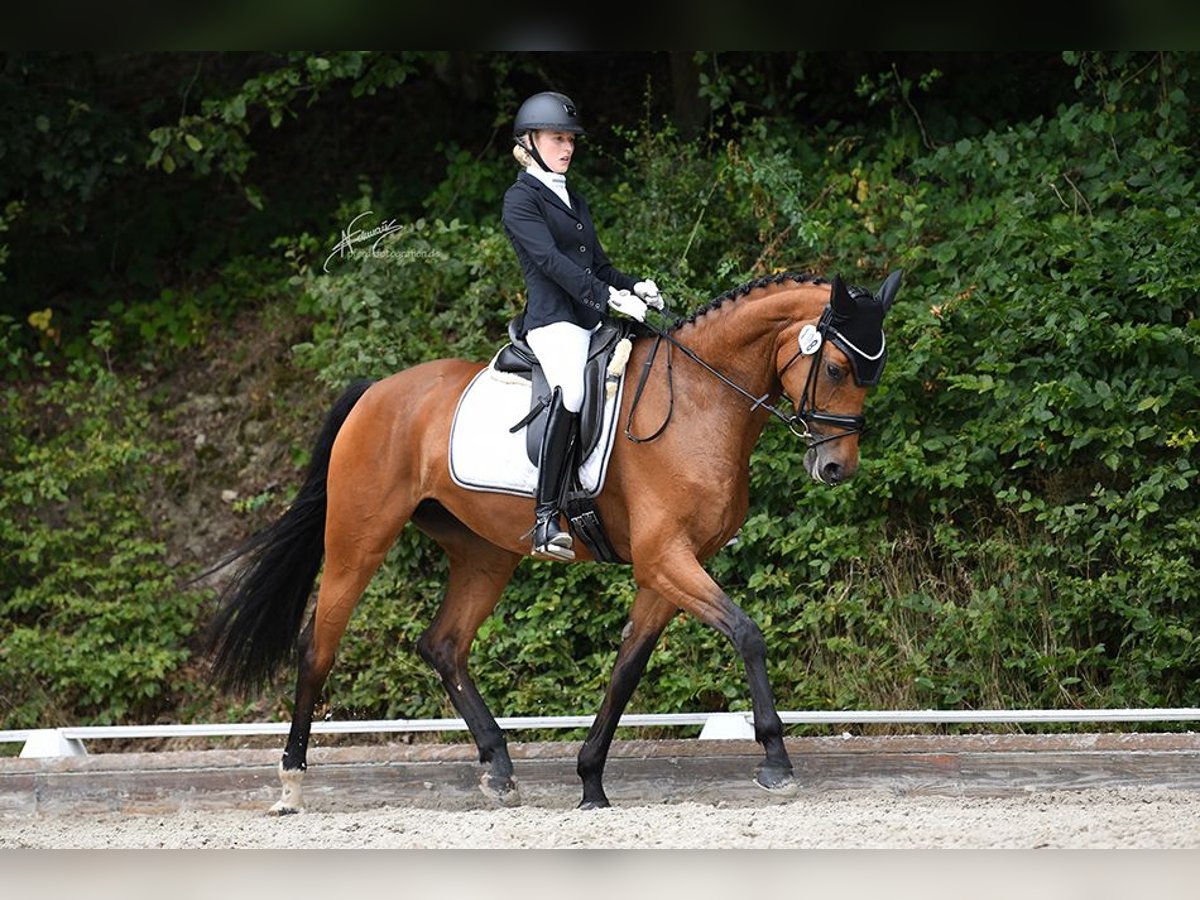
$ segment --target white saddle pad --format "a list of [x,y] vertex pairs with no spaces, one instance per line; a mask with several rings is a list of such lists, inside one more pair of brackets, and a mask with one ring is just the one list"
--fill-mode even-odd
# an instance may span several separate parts
[[[490,362],[470,383],[459,400],[451,430],[449,462],[451,475],[456,484],[467,489],[534,497],[538,472],[527,455],[525,428],[511,434],[510,428],[528,414],[531,400],[531,382],[516,375],[497,371]],[[619,346],[610,367],[601,431],[596,447],[579,468],[581,486],[594,497],[601,491],[615,439],[617,416],[624,384],[624,370],[629,351],[628,341]]]

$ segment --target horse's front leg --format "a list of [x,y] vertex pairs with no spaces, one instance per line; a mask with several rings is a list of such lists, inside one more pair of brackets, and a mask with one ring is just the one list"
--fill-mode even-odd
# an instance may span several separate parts
[[620,718],[642,675],[661,633],[678,610],[653,591],[643,588],[638,592],[622,635],[622,640],[605,698],[579,754],[577,771],[583,783],[583,794],[580,809],[608,808],[609,802],[602,785],[603,772],[612,740]]
[[793,767],[784,745],[782,722],[778,714],[767,671],[765,638],[758,626],[712,579],[689,550],[681,549],[658,556],[652,572],[639,572],[635,563],[635,574],[640,584],[650,585],[664,598],[714,628],[729,639],[743,660],[753,707],[756,740],[765,748],[765,759],[756,770],[755,782],[770,792],[789,793],[794,791]]

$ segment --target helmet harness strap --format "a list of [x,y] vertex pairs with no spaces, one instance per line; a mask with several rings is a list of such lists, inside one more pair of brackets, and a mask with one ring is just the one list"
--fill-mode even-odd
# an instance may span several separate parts
[[525,133],[528,139],[528,145],[522,145],[543,170],[549,173],[554,172],[544,161],[536,146],[533,136],[534,132],[530,131]]

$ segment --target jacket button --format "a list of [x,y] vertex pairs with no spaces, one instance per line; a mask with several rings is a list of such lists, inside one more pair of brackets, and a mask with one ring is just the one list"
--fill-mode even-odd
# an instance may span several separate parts
[[577,230],[581,230],[584,228],[583,227],[582,223],[577,222],[576,224]]
[[579,250],[582,253],[586,252],[586,248],[587,249],[585,245],[580,245]]

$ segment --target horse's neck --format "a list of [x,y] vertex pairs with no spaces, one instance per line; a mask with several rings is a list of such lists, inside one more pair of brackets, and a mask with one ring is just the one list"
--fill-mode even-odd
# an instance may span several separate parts
[[744,466],[769,417],[763,405],[754,403],[759,399],[772,406],[778,402],[782,388],[776,370],[776,354],[783,331],[794,321],[818,318],[829,291],[809,284],[794,284],[751,293],[706,312],[678,330],[675,337],[718,372],[743,389],[749,397],[719,383],[714,375],[694,365],[676,365],[679,394],[691,397],[702,397],[711,427],[705,439],[715,451],[718,445],[727,445],[730,460]]
[[769,394],[772,400],[778,399],[780,386],[775,367],[776,348],[782,332],[790,323],[811,318],[816,320],[827,298],[828,289],[807,282],[764,289],[730,301],[698,317],[694,323],[680,330],[679,339],[715,368],[758,398]]

